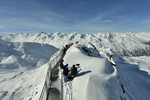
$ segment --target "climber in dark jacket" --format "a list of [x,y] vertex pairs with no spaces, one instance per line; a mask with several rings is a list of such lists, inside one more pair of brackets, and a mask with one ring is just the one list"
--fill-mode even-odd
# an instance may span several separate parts
[[75,65],[73,65],[70,71],[71,71],[70,75],[74,76],[73,77],[77,76],[77,67],[76,69]]
[[63,74],[64,76],[68,76],[69,71],[67,66],[64,66],[63,69]]
[[64,82],[68,82],[69,81],[68,76],[69,71],[67,66],[64,66],[63,69],[64,81]]
[[68,64],[63,65],[65,64],[63,64],[64,60],[61,60],[60,63],[60,70],[61,68],[63,72],[63,68],[68,66]]

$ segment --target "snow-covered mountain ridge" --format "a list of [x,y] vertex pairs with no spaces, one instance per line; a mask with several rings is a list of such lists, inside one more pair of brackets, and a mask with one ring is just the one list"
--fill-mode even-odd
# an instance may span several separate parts
[[[14,34],[0,33],[0,100],[39,100],[47,73],[47,71],[52,72],[48,69],[51,65],[55,66],[58,61],[56,56],[60,57],[58,49],[63,50],[62,47],[69,43],[74,43],[67,51],[64,57],[64,63],[69,65],[70,68],[73,64],[80,64],[79,68],[80,68],[79,76],[72,81],[73,98],[79,100],[117,100],[147,100],[150,98],[149,94],[150,84],[150,68],[149,63],[150,33],[137,33],[139,34],[129,33],[124,34],[118,33],[104,33],[86,34],[72,33],[68,34],[62,33],[53,33],[49,34],[45,33],[33,34]],[[142,55],[141,57],[123,57],[119,55],[128,56],[137,56]],[[113,53],[113,59],[110,59],[110,54]],[[116,66],[112,66],[114,61]],[[75,44],[76,41],[79,41],[79,43]],[[147,55],[147,57],[143,56],[143,55]],[[51,57],[51,59],[48,63],[48,61]],[[54,52],[58,51],[57,53]]]
[[62,33],[47,33],[29,34],[21,34],[23,33],[16,34],[12,34],[0,33],[0,39],[15,42],[29,42],[44,43],[52,45],[58,48],[60,48],[65,45],[72,42],[79,41],[82,45],[82,43],[85,44],[91,43],[99,50],[104,50],[108,49],[111,51],[116,52],[123,56],[150,56],[150,32],[144,32],[142,33],[102,33],[86,34],[72,33],[68,34]]
[[0,69],[6,68],[7,69],[14,69],[22,67],[30,68],[33,67],[39,67],[49,61],[50,56],[54,54],[55,52],[59,50],[59,49],[56,48],[52,46],[45,44],[34,43],[24,42],[10,42],[2,40],[0,40]]

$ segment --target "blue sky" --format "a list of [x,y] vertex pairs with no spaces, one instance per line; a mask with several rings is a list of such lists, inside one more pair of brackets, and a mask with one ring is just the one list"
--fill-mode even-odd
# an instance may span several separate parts
[[0,0],[0,32],[21,32],[25,33],[46,32],[63,32],[67,33],[74,32],[84,33],[107,32],[145,32],[150,31],[150,0]]

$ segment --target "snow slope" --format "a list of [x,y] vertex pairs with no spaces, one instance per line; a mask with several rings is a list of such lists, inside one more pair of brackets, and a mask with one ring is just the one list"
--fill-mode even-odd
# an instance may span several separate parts
[[120,77],[121,82],[124,86],[127,98],[127,100],[149,100],[150,96],[149,94],[150,92],[150,75],[149,77],[150,68],[149,64],[150,60],[149,59],[150,57],[146,57],[142,56],[144,57],[124,57],[121,61],[121,59],[117,61],[116,61],[118,73]]
[[48,66],[49,66],[48,62],[51,57],[55,52],[60,50],[52,46],[45,44],[34,43],[24,42],[11,42],[0,40],[0,100],[31,100],[29,99],[37,100],[37,98],[39,98],[45,79]]
[[0,70],[0,100],[32,100],[37,100],[39,97],[41,93],[42,88],[44,84],[45,79],[48,66],[47,64],[36,69],[30,70],[23,69],[9,70]]
[[[73,100],[120,100],[120,99],[122,95],[120,84],[118,78],[117,80],[117,75],[116,68],[113,66],[111,64],[106,58],[101,57],[97,57],[89,56],[82,53],[85,51],[83,51],[81,46],[72,46],[67,52],[64,58],[65,63],[69,64],[70,68],[72,65],[79,64],[80,64],[80,68],[78,69],[81,69],[78,75],[72,82],[72,96]],[[70,96],[66,94],[67,90],[67,85],[64,90],[64,100],[70,100],[69,97]]]

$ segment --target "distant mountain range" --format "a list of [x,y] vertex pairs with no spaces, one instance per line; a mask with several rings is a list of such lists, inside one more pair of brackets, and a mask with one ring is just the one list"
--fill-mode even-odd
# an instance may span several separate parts
[[77,40],[80,43],[85,45],[91,43],[89,44],[93,44],[98,50],[105,50],[109,49],[110,51],[115,52],[123,56],[150,56],[150,32],[132,33],[101,33],[85,34],[81,34],[74,32],[75,33],[70,33],[68,34],[59,32],[55,33],[45,33],[41,32],[43,33],[32,34],[26,33],[27,34],[19,33],[10,34],[6,33],[0,33],[0,39],[3,40],[14,42],[29,42],[44,43],[52,45],[58,48],[62,48],[64,46],[69,43],[75,43]]

